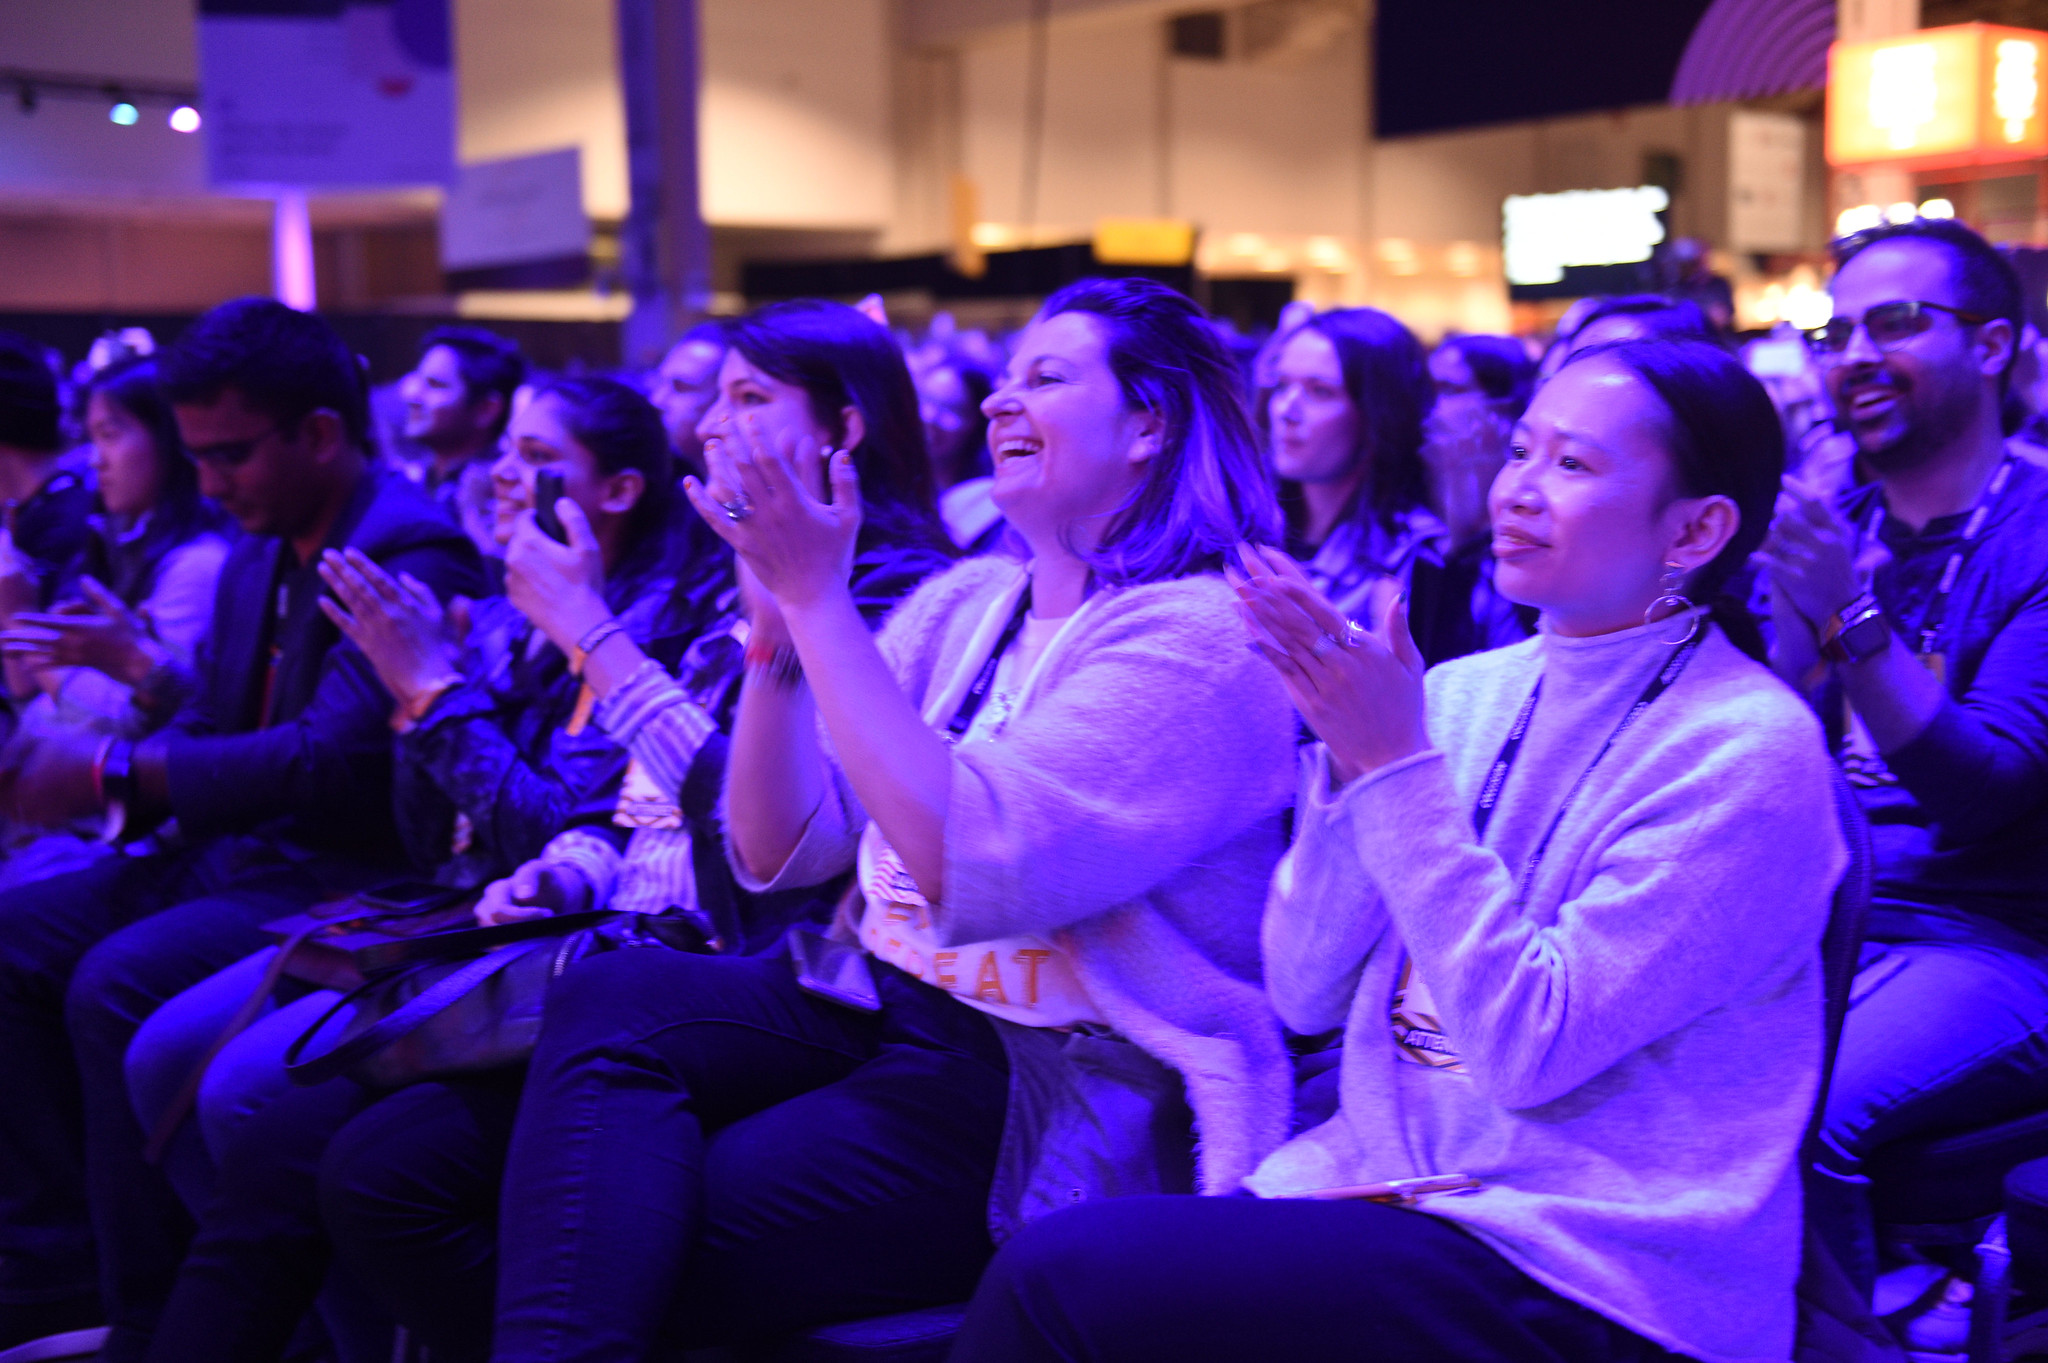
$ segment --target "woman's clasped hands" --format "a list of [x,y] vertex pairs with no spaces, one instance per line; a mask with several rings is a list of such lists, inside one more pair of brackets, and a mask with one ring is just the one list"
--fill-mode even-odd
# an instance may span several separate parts
[[785,433],[771,440],[752,418],[742,418],[732,435],[706,447],[710,484],[689,477],[683,484],[687,497],[712,528],[735,550],[760,586],[782,606],[803,606],[848,585],[861,517],[859,486],[850,451],[826,449],[808,435]]
[[1310,582],[1291,558],[1280,550],[1240,545],[1235,568],[1226,563],[1225,575],[1236,591],[1253,647],[1274,665],[1298,711],[1329,750],[1332,779],[1338,785],[1431,748],[1424,721],[1423,660],[1410,635],[1405,600],[1391,589],[1383,594],[1378,627],[1372,631],[1344,618]]

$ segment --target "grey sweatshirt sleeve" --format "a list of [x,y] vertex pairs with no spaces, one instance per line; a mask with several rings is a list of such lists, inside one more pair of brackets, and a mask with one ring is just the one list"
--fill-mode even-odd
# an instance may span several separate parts
[[1261,928],[1262,952],[1270,997],[1285,1026],[1298,1034],[1314,1036],[1344,1024],[1371,949],[1384,938],[1389,921],[1385,903],[1362,866],[1351,816],[1359,805],[1331,792],[1327,749],[1319,743],[1303,750],[1294,843],[1276,870]]
[[1639,794],[1605,826],[1554,923],[1540,923],[1517,905],[1516,875],[1494,851],[1475,842],[1467,808],[1439,757],[1383,769],[1347,788],[1362,866],[1385,898],[1388,913],[1430,987],[1475,1081],[1494,1103],[1512,1109],[1540,1106],[1573,1091],[1629,1055],[1736,997],[1795,951],[1816,948],[1819,924],[1782,911],[1784,904],[1825,901],[1847,860],[1828,791],[1825,757],[1806,716],[1727,709],[1661,735]]

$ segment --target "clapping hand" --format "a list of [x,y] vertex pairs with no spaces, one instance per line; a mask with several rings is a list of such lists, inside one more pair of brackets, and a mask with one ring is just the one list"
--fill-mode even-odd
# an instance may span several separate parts
[[1863,590],[1855,554],[1855,534],[1826,497],[1812,493],[1796,479],[1788,478],[1778,500],[1777,512],[1758,556],[1769,570],[1773,593],[1782,595],[1810,625],[1818,626],[1852,602]]
[[130,685],[138,684],[163,657],[160,646],[153,643],[142,620],[99,581],[86,575],[79,582],[81,597],[62,603],[51,613],[21,612],[0,636],[0,646],[34,668],[89,667]]
[[[806,605],[849,583],[861,512],[859,487],[850,452],[823,450],[813,438],[786,435],[777,443],[765,438],[752,418],[741,421],[736,435],[723,442],[728,470],[715,476],[736,481],[728,500],[718,501],[695,477],[684,480],[685,494],[710,526],[735,550],[760,587],[783,606]],[[829,502],[817,495],[829,484]]]
[[1431,747],[1424,721],[1423,661],[1410,635],[1404,599],[1388,591],[1377,630],[1367,630],[1343,618],[1283,551],[1242,545],[1238,552],[1239,570],[1226,569],[1254,647],[1275,666],[1298,711],[1329,750],[1332,775],[1340,784]]
[[395,579],[356,547],[324,553],[317,570],[335,595],[319,599],[320,608],[367,657],[388,690],[403,705],[410,706],[419,695],[456,672],[456,642],[451,636],[450,619],[428,586],[406,573]]

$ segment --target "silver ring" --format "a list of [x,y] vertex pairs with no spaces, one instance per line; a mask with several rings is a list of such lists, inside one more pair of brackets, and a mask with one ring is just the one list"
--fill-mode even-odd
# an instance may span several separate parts
[[743,494],[731,502],[722,502],[718,504],[728,520],[733,523],[740,523],[755,514],[755,508],[750,500]]
[[1354,649],[1363,647],[1367,630],[1355,620],[1346,619],[1345,624],[1345,631],[1339,642],[1345,647]]

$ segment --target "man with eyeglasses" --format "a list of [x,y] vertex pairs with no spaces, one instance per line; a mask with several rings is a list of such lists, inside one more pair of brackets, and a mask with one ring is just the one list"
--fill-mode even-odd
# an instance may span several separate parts
[[2021,325],[2021,286],[2008,261],[1980,236],[1954,220],[1913,220],[1837,242],[1832,321],[1812,335],[1839,425],[1853,438],[1865,482],[1835,501],[1789,480],[1767,543],[1779,673],[1814,699],[1873,827],[1875,898],[1825,1117],[1827,1200],[1810,1211],[1852,1280],[1869,1290],[1879,1269],[1868,1191],[1868,1159],[1878,1148],[1919,1132],[1982,1125],[2048,1106],[2048,840],[2040,827],[2048,770],[2048,472],[2008,453],[2001,410]]
[[483,591],[478,554],[450,517],[400,473],[374,466],[367,451],[367,388],[357,359],[322,321],[267,299],[242,299],[202,316],[159,360],[161,378],[204,491],[245,531],[221,572],[211,632],[190,677],[152,679],[145,696],[185,695],[168,726],[140,741],[61,734],[0,757],[0,797],[20,817],[51,823],[106,809],[132,841],[85,871],[30,883],[0,895],[0,1344],[104,1320],[114,1328],[104,1358],[137,1359],[181,1258],[190,1223],[161,1174],[142,1160],[143,1134],[127,1098],[122,1059],[135,1029],[160,1002],[266,945],[260,924],[405,873],[391,809],[392,700],[364,658],[322,614],[316,564],[323,550],[351,546],[446,597]]

